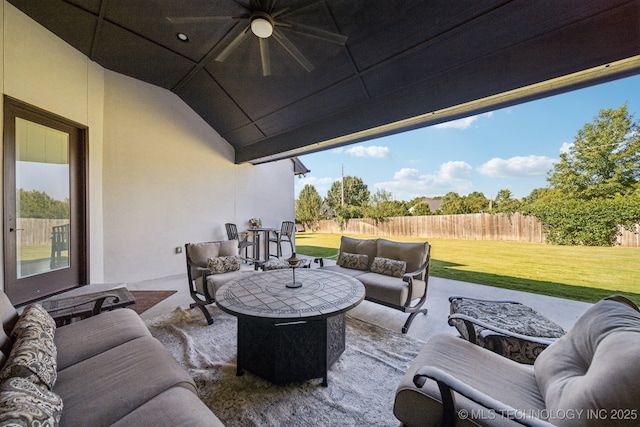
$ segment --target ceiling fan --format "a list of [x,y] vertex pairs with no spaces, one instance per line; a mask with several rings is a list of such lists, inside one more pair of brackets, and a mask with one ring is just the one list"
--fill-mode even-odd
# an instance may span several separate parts
[[243,41],[255,35],[259,42],[262,71],[263,76],[271,76],[270,40],[274,40],[286,50],[307,72],[311,72],[314,68],[312,64],[279,28],[285,28],[291,31],[331,43],[345,45],[347,37],[338,33],[324,30],[323,29],[289,21],[289,17],[301,11],[324,1],[314,3],[292,10],[286,7],[279,9],[275,8],[275,0],[267,0],[263,3],[259,0],[251,0],[248,7],[239,3],[237,3],[248,11],[238,16],[209,16],[175,17],[166,18],[173,23],[184,23],[203,22],[232,19],[243,21],[233,29],[235,35],[213,59],[222,63]]

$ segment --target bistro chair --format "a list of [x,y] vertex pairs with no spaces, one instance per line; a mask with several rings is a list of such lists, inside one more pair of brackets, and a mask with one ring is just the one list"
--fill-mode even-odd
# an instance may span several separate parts
[[291,249],[292,254],[295,252],[293,240],[293,237],[295,229],[295,223],[291,221],[283,221],[281,225],[281,229],[272,231],[274,237],[269,238],[269,243],[276,243],[277,247],[277,255],[274,255],[278,258],[282,257],[282,242],[289,242]]
[[[236,224],[232,223],[226,223],[225,226],[227,234],[228,240],[238,240],[238,246],[240,253],[244,248],[245,254],[245,258],[249,260],[248,253],[248,248],[252,247],[253,251],[252,255],[256,253],[259,245],[259,240],[249,240],[249,233],[243,233],[239,234],[237,228]],[[256,258],[253,255],[252,258]]]

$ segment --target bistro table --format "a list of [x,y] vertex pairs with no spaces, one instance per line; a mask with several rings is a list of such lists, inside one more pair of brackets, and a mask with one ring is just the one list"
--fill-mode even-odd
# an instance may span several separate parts
[[345,312],[358,305],[364,299],[365,290],[361,282],[343,274],[316,269],[301,269],[296,272],[296,281],[302,284],[296,288],[287,287],[292,281],[292,270],[286,269],[252,273],[222,285],[216,293],[217,305],[224,311],[238,318],[237,351],[237,375],[242,375],[245,369],[276,384],[282,384],[323,377],[322,386],[328,386],[327,371],[345,350]]
[[257,261],[261,261],[260,252],[261,240],[265,247],[264,254],[265,252],[265,257],[264,261],[268,261],[270,256],[269,239],[269,234],[277,229],[270,227],[253,227],[246,230],[249,233],[253,233],[253,240],[257,242],[255,249],[254,257]]

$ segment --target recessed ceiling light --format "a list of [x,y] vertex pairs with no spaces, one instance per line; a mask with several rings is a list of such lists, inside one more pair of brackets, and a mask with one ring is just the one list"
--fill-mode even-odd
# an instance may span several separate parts
[[188,42],[189,40],[188,36],[186,34],[182,33],[177,33],[177,38],[182,41],[184,42]]

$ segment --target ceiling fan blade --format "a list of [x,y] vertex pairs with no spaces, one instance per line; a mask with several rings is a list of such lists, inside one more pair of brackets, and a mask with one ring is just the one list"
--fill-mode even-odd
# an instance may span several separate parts
[[286,36],[274,28],[273,35],[272,35],[294,58],[307,72],[311,72],[314,68],[313,66],[304,56],[293,44]]
[[259,38],[260,46],[260,50],[262,65],[263,77],[271,76],[270,54],[268,38]]
[[234,49],[248,37],[251,33],[250,24],[247,24],[242,30],[214,59],[219,62],[223,62]]
[[345,44],[347,40],[347,36],[337,33],[328,31],[314,27],[309,26],[297,23],[288,23],[286,24],[275,24],[277,25],[288,26],[290,30],[295,32],[319,39],[325,41],[341,45]]

